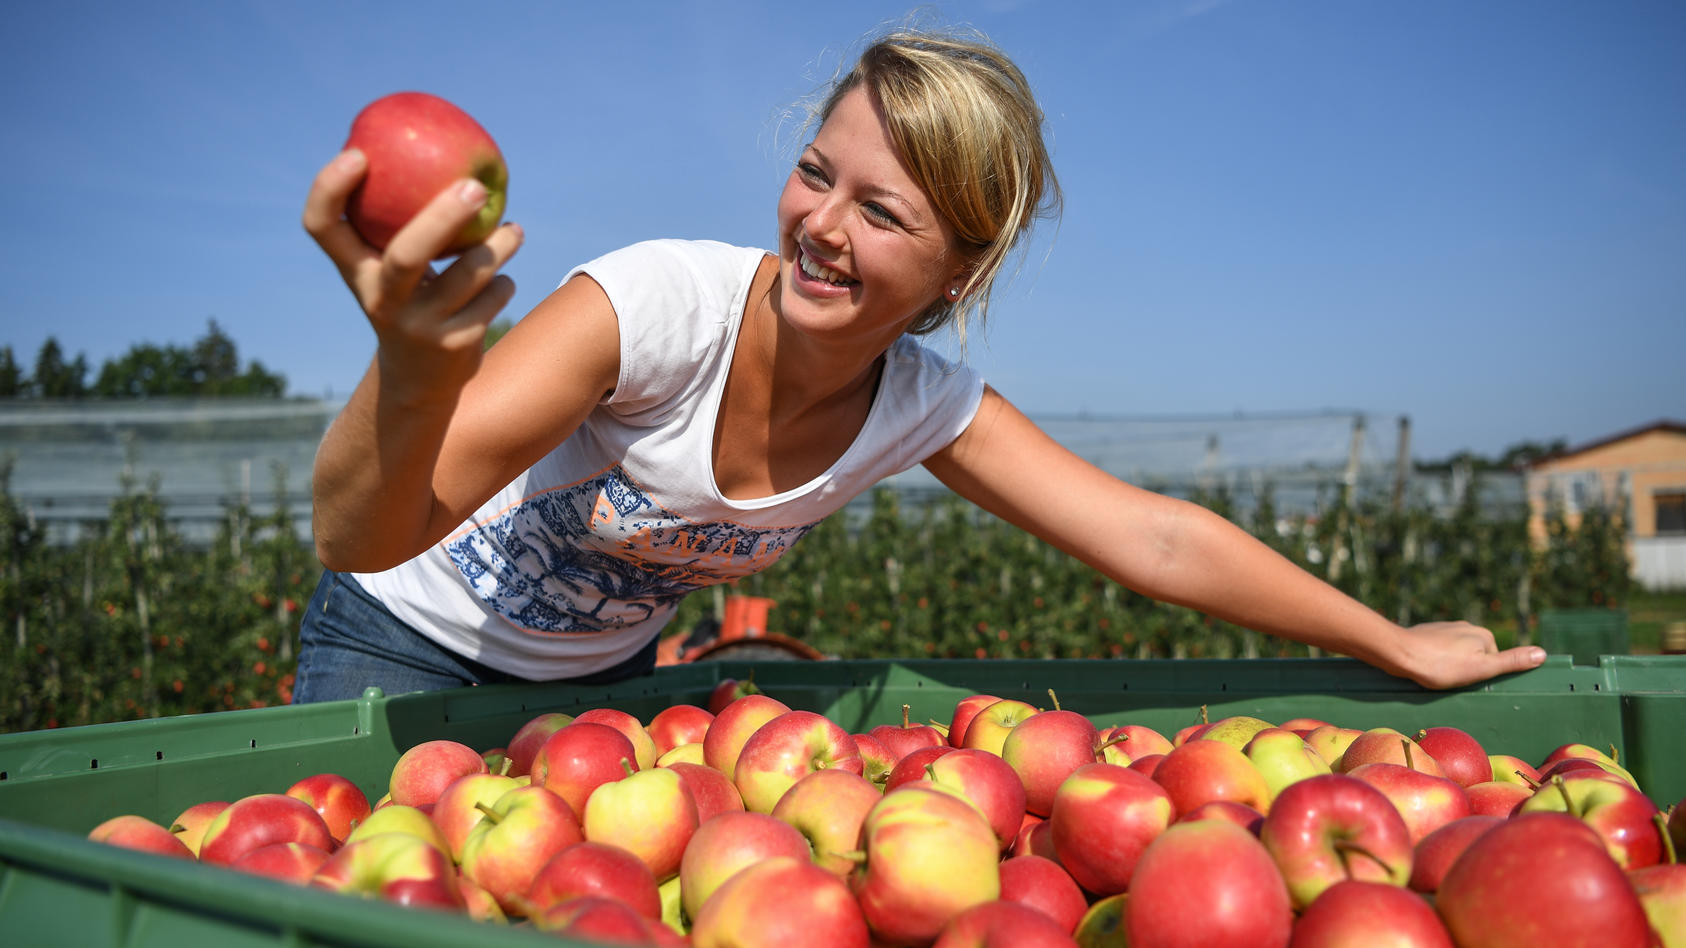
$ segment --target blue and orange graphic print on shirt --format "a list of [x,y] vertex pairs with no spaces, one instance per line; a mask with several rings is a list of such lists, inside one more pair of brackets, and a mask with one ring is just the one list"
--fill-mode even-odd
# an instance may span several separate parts
[[477,595],[498,614],[516,626],[541,634],[598,633],[641,623],[662,612],[670,612],[688,592],[754,573],[773,563],[811,529],[812,525],[763,529],[727,522],[692,522],[663,509],[618,466],[595,477],[530,497],[445,543],[446,552]]

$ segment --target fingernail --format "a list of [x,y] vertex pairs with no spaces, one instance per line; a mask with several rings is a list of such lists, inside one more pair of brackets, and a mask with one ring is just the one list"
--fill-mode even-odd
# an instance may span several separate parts
[[1533,648],[1529,654],[1529,659],[1536,664],[1543,663],[1547,657],[1545,651],[1540,648]]
[[362,165],[365,156],[359,149],[352,148],[344,151],[336,157],[335,164],[340,170],[349,171],[354,170]]
[[463,180],[458,188],[458,197],[466,204],[477,207],[485,202],[487,195],[486,187],[479,181],[471,178]]

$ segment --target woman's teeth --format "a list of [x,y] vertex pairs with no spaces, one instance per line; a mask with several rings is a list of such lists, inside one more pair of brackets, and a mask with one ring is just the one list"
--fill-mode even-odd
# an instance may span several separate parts
[[800,253],[799,258],[799,264],[803,272],[812,278],[837,286],[844,286],[853,285],[856,281],[848,279],[832,269],[817,264],[805,253]]

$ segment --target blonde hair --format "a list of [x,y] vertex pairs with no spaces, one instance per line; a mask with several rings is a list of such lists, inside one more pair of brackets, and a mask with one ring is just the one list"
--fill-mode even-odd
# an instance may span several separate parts
[[908,332],[926,335],[952,323],[963,347],[971,314],[981,324],[987,315],[991,289],[1012,251],[1039,217],[1057,217],[1062,197],[1042,135],[1044,116],[1019,68],[981,34],[903,29],[883,35],[864,50],[850,72],[834,82],[815,116],[822,124],[845,94],[863,86],[883,111],[894,144],[936,209],[953,227],[970,266],[958,300],[940,299],[912,322]]

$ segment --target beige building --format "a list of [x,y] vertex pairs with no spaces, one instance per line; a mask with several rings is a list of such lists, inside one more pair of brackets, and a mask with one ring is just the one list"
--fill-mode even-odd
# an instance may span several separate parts
[[1532,464],[1526,473],[1526,488],[1531,511],[1530,532],[1537,541],[1545,538],[1545,515],[1551,503],[1562,503],[1572,525],[1582,511],[1592,504],[1619,504],[1628,527],[1628,552],[1635,580],[1648,589],[1686,588],[1686,421],[1662,420],[1572,448]]

